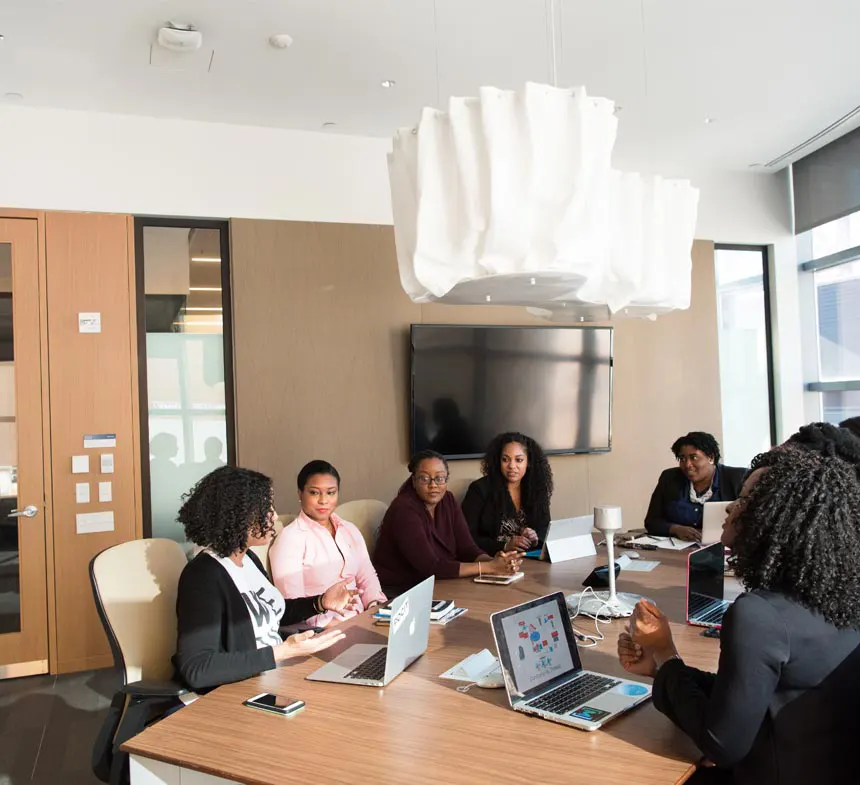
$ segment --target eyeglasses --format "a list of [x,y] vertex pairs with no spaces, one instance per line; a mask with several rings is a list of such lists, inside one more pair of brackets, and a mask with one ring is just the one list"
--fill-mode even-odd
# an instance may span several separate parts
[[423,486],[428,486],[432,485],[443,486],[447,485],[448,479],[448,475],[443,475],[435,477],[431,477],[422,474],[420,475],[416,475],[416,479],[417,483]]
[[703,461],[708,460],[703,456],[692,454],[694,455],[678,456],[676,459],[679,464],[689,463],[693,465],[697,465]]

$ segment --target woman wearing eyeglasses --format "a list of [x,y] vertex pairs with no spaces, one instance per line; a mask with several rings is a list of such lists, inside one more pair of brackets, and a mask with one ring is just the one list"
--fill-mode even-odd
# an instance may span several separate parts
[[711,434],[700,432],[691,432],[675,441],[671,448],[679,466],[662,472],[651,498],[645,521],[645,528],[653,535],[674,537],[686,541],[701,541],[701,535],[704,503],[737,500],[747,469],[726,466],[720,463],[720,451],[718,442]]
[[457,500],[447,491],[448,465],[442,454],[427,450],[415,454],[409,464],[410,478],[403,484],[384,517],[373,557],[373,562],[384,591],[388,597],[393,597],[432,575],[439,579],[492,575],[508,575],[518,571],[523,555],[517,551],[501,552],[492,557],[483,552],[474,542]]

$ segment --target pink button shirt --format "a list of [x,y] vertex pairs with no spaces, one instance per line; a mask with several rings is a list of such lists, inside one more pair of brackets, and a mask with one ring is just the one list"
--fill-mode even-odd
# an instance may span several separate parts
[[302,512],[294,522],[284,528],[274,541],[269,552],[270,565],[274,584],[287,599],[319,595],[339,581],[346,579],[351,587],[362,591],[357,610],[342,614],[330,611],[307,620],[312,626],[323,627],[334,621],[343,620],[363,611],[370,602],[386,603],[387,599],[381,589],[379,580],[371,562],[364,539],[355,525],[332,513],[331,520],[335,527],[334,538],[325,527],[315,522]]

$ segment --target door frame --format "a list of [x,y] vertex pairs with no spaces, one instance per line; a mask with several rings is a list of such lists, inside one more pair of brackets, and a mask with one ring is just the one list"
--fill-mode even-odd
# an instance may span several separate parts
[[[41,383],[43,489],[44,498],[42,511],[45,529],[45,565],[47,610],[48,672],[55,673],[58,661],[56,626],[56,602],[53,504],[53,485],[51,459],[50,403],[47,372],[48,366],[48,327],[46,274],[47,270],[46,239],[46,211],[0,207],[0,219],[35,220],[37,229],[37,247],[39,331]],[[3,676],[8,677],[31,675],[26,666],[5,666]]]

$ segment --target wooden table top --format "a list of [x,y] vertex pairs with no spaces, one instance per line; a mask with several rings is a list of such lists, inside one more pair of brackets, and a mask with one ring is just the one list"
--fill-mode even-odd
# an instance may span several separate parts
[[[437,582],[436,599],[453,599],[470,611],[445,627],[432,625],[427,653],[384,689],[306,681],[304,677],[354,643],[385,643],[388,628],[373,626],[368,613],[346,623],[347,639],[336,647],[240,683],[221,687],[141,733],[123,747],[128,752],[251,785],[301,782],[421,784],[486,782],[519,784],[539,772],[564,772],[564,780],[649,783],[679,783],[691,775],[699,755],[694,745],[648,702],[591,734],[512,711],[503,689],[485,690],[475,687],[465,694],[455,690],[462,682],[440,679],[439,675],[470,654],[486,647],[495,652],[488,617],[490,613],[556,590],[579,592],[583,578],[607,557],[602,547],[597,556],[554,565],[533,561],[524,562],[526,578],[510,586],[476,584],[468,578]],[[621,571],[617,589],[646,595],[657,603],[671,619],[678,649],[688,664],[714,671],[719,653],[718,640],[702,637],[699,629],[685,625],[685,553],[662,551],[641,554],[662,563],[650,573]],[[607,637],[596,648],[579,650],[585,669],[622,675],[614,650],[623,621],[600,626]],[[288,719],[242,706],[242,701],[264,691],[304,700],[307,708]],[[574,622],[578,629],[593,633],[594,623],[581,617]]]

